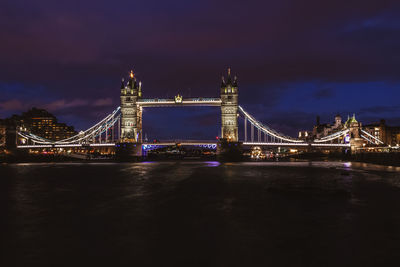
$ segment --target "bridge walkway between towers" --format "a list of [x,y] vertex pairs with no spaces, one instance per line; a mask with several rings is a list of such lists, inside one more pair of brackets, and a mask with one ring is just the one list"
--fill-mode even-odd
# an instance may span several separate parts
[[143,99],[137,100],[136,104],[137,104],[142,107],[167,107],[188,106],[221,106],[221,99],[219,98],[196,98],[174,99],[160,99],[157,98],[153,99]]

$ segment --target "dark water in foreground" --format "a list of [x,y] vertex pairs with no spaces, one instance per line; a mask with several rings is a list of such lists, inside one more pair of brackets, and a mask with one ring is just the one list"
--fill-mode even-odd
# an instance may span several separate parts
[[214,162],[156,162],[158,163],[106,164],[81,164],[73,163],[0,165],[0,266],[362,266],[400,266],[400,169],[357,163],[247,163],[221,164]]

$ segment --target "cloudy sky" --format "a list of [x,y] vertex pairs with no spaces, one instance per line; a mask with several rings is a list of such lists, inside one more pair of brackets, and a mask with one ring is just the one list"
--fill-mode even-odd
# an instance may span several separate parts
[[[400,2],[396,0],[347,0],[323,1],[319,0],[229,1],[151,1],[74,1],[37,1],[1,0],[0,8],[0,118],[22,112],[33,106],[46,108],[62,121],[75,126],[78,130],[87,128],[118,106],[120,81],[132,68],[143,83],[144,97],[171,97],[179,93],[188,96],[218,97],[221,76],[229,66],[239,79],[239,100],[241,105],[262,122],[286,134],[295,135],[298,130],[311,128],[318,114],[323,122],[331,122],[335,114],[340,113],[343,117],[355,113],[357,118],[364,123],[374,122],[384,117],[390,125],[400,125]],[[150,138],[180,138],[201,139],[214,138],[219,132],[219,110],[215,108],[186,108],[154,109],[144,111],[144,130]]]

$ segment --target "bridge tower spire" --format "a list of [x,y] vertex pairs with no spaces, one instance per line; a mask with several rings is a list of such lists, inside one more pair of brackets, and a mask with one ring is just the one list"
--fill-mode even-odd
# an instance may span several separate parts
[[135,75],[132,70],[129,75],[129,80],[125,86],[121,85],[121,92],[120,96],[121,102],[121,141],[126,142],[132,142],[136,143],[141,141],[142,124],[141,121],[141,111],[136,102],[141,96],[141,83],[137,83]]
[[228,68],[227,78],[222,77],[221,89],[220,94],[221,92],[221,138],[226,140],[229,142],[238,142],[238,120],[237,116],[238,112],[238,92],[237,77],[235,76],[233,82],[231,76],[231,70],[232,69]]

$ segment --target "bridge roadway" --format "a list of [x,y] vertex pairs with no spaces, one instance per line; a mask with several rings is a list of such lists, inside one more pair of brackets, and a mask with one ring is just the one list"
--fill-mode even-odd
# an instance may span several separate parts
[[[242,142],[243,146],[246,148],[254,146],[273,147],[317,147],[324,148],[322,147],[331,148],[350,148],[350,144],[335,144],[313,143],[304,143],[272,142],[267,143],[261,142]],[[190,146],[204,146],[211,145],[216,148],[217,142],[215,141],[193,140],[164,140],[166,141],[154,142],[146,142],[142,143],[142,147],[149,146],[170,146],[178,144]],[[35,145],[20,145],[16,148],[27,148],[25,149],[34,148],[76,148],[80,147],[84,148],[91,147],[95,148],[102,147],[115,147],[116,143],[95,143],[91,144],[57,144]]]
[[160,99],[156,98],[154,99],[143,99],[137,100],[137,102],[136,103],[142,107],[163,107],[184,106],[221,106],[221,99],[219,98],[189,98],[183,99],[180,101],[178,101],[174,99]]
[[55,144],[35,145],[18,145],[17,148],[28,148],[26,149],[33,148],[74,148],[83,147],[81,148],[90,147],[114,147],[115,145],[115,143],[94,143],[92,144]]
[[244,147],[245,146],[256,146],[285,147],[309,147],[307,146],[316,147],[336,147],[334,148],[343,147],[350,147],[350,144],[337,144],[331,143],[333,144],[317,143],[299,143],[279,142],[265,142],[267,143],[261,142],[243,142]]
[[[41,144],[33,145],[18,145],[17,148],[28,148],[26,149],[33,148],[76,148],[83,147],[81,148],[94,147],[115,147],[116,143],[112,142],[108,143],[104,143],[74,144],[49,144],[39,145]],[[142,143],[142,146],[146,146],[145,145],[149,146],[153,145],[162,146],[170,146],[178,144],[190,146],[214,145],[218,144],[214,141],[194,140],[164,140],[166,141],[156,142],[146,142]]]

